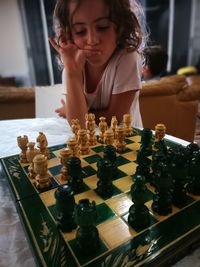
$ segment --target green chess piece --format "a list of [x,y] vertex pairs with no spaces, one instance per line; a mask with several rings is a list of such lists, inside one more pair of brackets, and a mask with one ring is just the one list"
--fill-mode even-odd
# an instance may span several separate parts
[[97,181],[97,186],[96,191],[100,196],[104,198],[108,198],[112,196],[113,194],[113,186],[112,182],[113,176],[113,168],[112,164],[109,160],[105,159],[100,159],[97,163],[97,176],[99,179],[98,183]]
[[173,186],[172,199],[172,203],[177,207],[181,208],[186,205],[187,201],[186,187],[188,170],[188,154],[186,149],[182,146],[180,146],[174,153],[171,164],[171,171]]
[[67,160],[68,177],[68,183],[72,188],[74,192],[75,193],[79,193],[83,191],[84,187],[83,179],[83,175],[81,165],[81,160],[77,157],[72,157]]
[[162,162],[160,162],[157,167],[158,168],[156,173],[155,176],[155,182],[156,192],[153,197],[153,201],[152,206],[153,211],[154,211],[160,215],[167,215],[172,212],[172,198],[171,194],[172,188],[172,180],[171,175],[169,172],[169,170],[168,165]]
[[115,147],[111,145],[108,145],[104,147],[104,159],[106,159],[110,161],[112,165],[113,174],[113,178],[116,178],[118,174],[117,161],[116,149]]
[[190,181],[188,183],[187,188],[188,192],[193,194],[196,195],[200,195],[200,161],[200,150],[196,151],[194,151],[193,154],[190,166]]
[[130,226],[134,228],[134,230],[138,232],[144,229],[150,225],[150,217],[148,208],[143,204],[146,202],[146,198],[147,188],[145,184],[145,177],[138,174],[135,178],[135,183],[132,185],[131,190],[132,201],[135,203],[130,207],[129,211],[128,222]]
[[141,137],[141,145],[139,150],[137,154],[137,158],[136,160],[138,165],[136,169],[136,173],[133,175],[133,179],[137,174],[144,176],[147,183],[148,182],[150,181],[150,170],[151,160],[149,157],[152,153],[152,132],[150,129],[146,128],[142,130]]
[[75,220],[79,227],[77,231],[76,236],[77,247],[81,253],[85,255],[89,255],[95,253],[100,247],[100,243],[98,230],[95,225],[97,218],[97,214],[96,205],[94,201],[91,202],[87,199],[81,199],[75,209]]
[[77,226],[74,220],[74,212],[75,204],[74,193],[72,189],[69,185],[62,185],[57,188],[55,192],[56,203],[57,217],[58,227],[64,232],[70,232],[77,227]]

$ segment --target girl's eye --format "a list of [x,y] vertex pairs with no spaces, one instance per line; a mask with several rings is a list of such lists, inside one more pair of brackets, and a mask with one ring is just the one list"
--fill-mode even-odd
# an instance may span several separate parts
[[109,29],[109,26],[97,26],[97,30],[100,31],[105,31]]
[[75,35],[77,35],[82,36],[86,34],[86,30],[76,30],[78,31],[74,31]]

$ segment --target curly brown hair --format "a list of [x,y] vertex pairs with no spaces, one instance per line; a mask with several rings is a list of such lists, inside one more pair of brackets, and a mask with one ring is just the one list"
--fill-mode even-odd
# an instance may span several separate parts
[[[126,48],[132,50],[138,50],[142,42],[144,35],[138,18],[143,15],[141,6],[137,2],[136,0],[104,0],[106,4],[109,8],[109,15],[110,19],[117,27],[117,37],[118,35],[117,45],[118,49]],[[54,30],[58,39],[63,32],[68,32],[69,35],[71,35],[70,29],[71,23],[71,18],[69,10],[69,2],[74,1],[77,5],[76,9],[80,4],[82,0],[57,0],[56,5],[54,11],[53,22],[54,20]]]

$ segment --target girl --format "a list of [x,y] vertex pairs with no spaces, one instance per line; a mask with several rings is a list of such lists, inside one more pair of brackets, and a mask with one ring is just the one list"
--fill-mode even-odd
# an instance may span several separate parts
[[141,117],[140,117],[138,97],[141,86],[141,58],[138,51],[142,41],[142,31],[136,13],[141,10],[134,0],[131,8],[130,0],[57,0],[54,13],[54,24],[57,37],[57,42],[52,38],[49,39],[52,46],[55,48],[59,55],[64,68],[63,75],[64,83],[66,86],[66,99],[61,101],[63,106],[55,111],[61,116],[66,117],[70,124],[73,118],[78,118],[82,127],[85,125],[85,114],[89,112],[93,112],[97,119],[102,116],[106,117],[109,124],[112,116],[115,114],[119,122],[122,121],[123,114],[131,112],[133,119],[133,126],[138,127],[142,127]]

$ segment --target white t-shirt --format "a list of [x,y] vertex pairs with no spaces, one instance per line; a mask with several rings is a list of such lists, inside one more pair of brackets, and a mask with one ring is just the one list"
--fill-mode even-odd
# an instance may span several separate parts
[[[134,99],[130,109],[130,113],[132,116],[132,127],[143,127],[140,113],[139,102],[139,89],[141,89],[141,84],[142,64],[141,57],[138,52],[128,52],[125,50],[120,50],[114,54],[107,66],[97,86],[96,90],[92,93],[87,93],[85,83],[85,73],[83,74],[84,80],[84,92],[89,109],[104,109],[108,107],[112,94],[118,94],[129,91],[136,91]],[[63,82],[66,86],[64,76],[64,71],[63,74]]]
[[87,93],[85,85],[85,75],[84,78],[84,92],[89,109],[104,109],[108,107],[112,94],[118,94],[129,91],[136,90],[134,100],[131,106],[130,112],[132,116],[132,126],[137,127],[142,127],[142,123],[139,106],[139,89],[141,89],[141,73],[142,69],[141,56],[136,52],[126,52],[125,50],[121,50],[114,54],[107,66],[97,86],[96,90],[92,93]]

